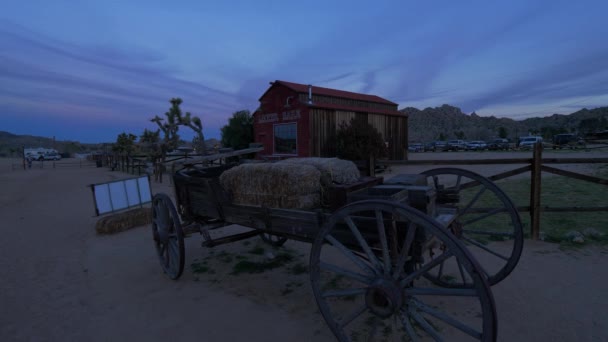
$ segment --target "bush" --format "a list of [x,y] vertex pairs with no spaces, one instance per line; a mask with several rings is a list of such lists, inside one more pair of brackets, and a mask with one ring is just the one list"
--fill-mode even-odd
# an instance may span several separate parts
[[336,137],[336,147],[338,157],[349,160],[366,160],[373,156],[376,160],[387,156],[387,148],[384,140],[378,130],[368,123],[361,120],[356,120],[352,118],[349,124],[342,122],[339,127]]

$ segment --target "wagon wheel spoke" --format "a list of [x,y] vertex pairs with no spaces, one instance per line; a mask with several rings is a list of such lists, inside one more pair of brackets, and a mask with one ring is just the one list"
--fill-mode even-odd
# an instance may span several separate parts
[[436,341],[443,341],[443,338],[440,336],[438,331],[434,328],[419,314],[414,310],[409,310],[409,313],[412,318],[421,326],[423,330],[427,333]]
[[345,327],[353,321],[364,313],[367,309],[366,305],[362,305],[343,319],[340,323],[340,325],[343,329]]
[[446,323],[456,328],[470,336],[475,338],[480,339],[482,335],[481,332],[469,326],[449,315],[436,309],[431,307],[424,303],[420,300],[415,300],[411,302],[417,309],[445,322]]
[[469,202],[461,211],[459,214],[459,216],[461,216],[468,212],[471,207],[477,202],[486,189],[485,187],[482,187]]
[[478,222],[482,220],[503,212],[504,212],[504,208],[496,208],[484,214],[468,220],[462,223],[465,225],[469,225]]
[[352,251],[342,244],[342,243],[332,236],[329,235],[324,238],[328,241],[341,252],[345,256],[351,261],[358,266],[367,273],[372,274],[376,273],[377,271],[368,265],[360,258],[355,255]]
[[[451,340],[456,330],[456,339],[461,336],[484,341],[495,339],[496,319],[493,297],[481,269],[463,245],[440,224],[416,209],[398,203],[371,200],[353,203],[339,210],[331,216],[319,232],[312,246],[310,261],[310,274],[313,292],[320,311],[331,330],[340,342],[356,338],[402,340],[408,335],[412,342],[430,337],[437,340]],[[466,288],[440,288],[427,281],[425,277],[430,271],[447,266],[446,260],[458,260],[462,277],[470,282]],[[426,259],[421,255],[427,236],[446,248],[432,259]],[[344,218],[351,218],[357,229],[352,229]],[[363,250],[368,246],[377,263]],[[428,310],[426,306],[416,306],[415,299],[436,311]],[[472,331],[479,332],[479,336],[467,333]],[[361,259],[359,263],[352,261],[353,257]],[[360,232],[361,243],[355,233]],[[388,231],[383,238],[381,230]],[[369,272],[368,268],[373,268],[376,272]]]
[[348,226],[355,237],[357,241],[367,256],[368,260],[377,268],[372,270],[377,273],[376,269],[380,268],[380,263],[375,255],[372,251],[366,240],[363,237],[360,231],[353,221],[351,217],[345,217],[344,220]]
[[384,263],[384,274],[389,275],[391,271],[391,259],[389,255],[389,249],[387,239],[386,229],[384,224],[383,213],[379,210],[375,210],[376,224],[382,250],[382,256]]
[[402,312],[399,316],[403,325],[404,325],[405,330],[409,337],[412,342],[417,342],[419,337],[415,331],[407,315],[404,315]]
[[465,236],[462,236],[463,240],[476,246],[499,258],[504,260],[507,261],[509,260],[509,257],[500,254],[491,249],[484,245],[472,239]]
[[404,290],[406,294],[413,296],[447,296],[470,297],[474,297],[478,295],[475,289],[461,288],[450,288],[430,287],[426,288],[416,287],[411,287]]
[[453,255],[450,253],[443,253],[437,258],[427,264],[426,264],[419,269],[409,274],[404,278],[400,281],[402,286],[404,287],[415,279],[416,279],[427,273],[430,270],[439,265],[444,261]]
[[395,267],[395,273],[393,276],[394,279],[399,279],[404,268],[407,260],[410,256],[409,256],[411,249],[412,243],[413,243],[416,231],[416,226],[410,221],[407,226],[406,236],[403,242],[403,245],[399,256],[398,261]]
[[372,278],[371,277],[359,274],[338,266],[322,262],[319,265],[322,270],[330,271],[337,274],[341,275],[360,282],[365,284],[369,284]]
[[[427,184],[435,189],[438,194],[446,194],[438,204],[440,211],[443,204],[449,213],[451,207],[457,209],[457,215],[448,227],[452,233],[464,242],[467,247],[480,263],[490,285],[496,284],[509,275],[517,265],[523,249],[523,228],[519,214],[514,204],[502,190],[494,183],[488,179],[471,171],[454,168],[442,168],[425,171],[421,173],[427,177]],[[426,275],[428,279],[441,286],[460,286],[459,284],[446,281],[442,278],[447,274],[445,265]],[[463,279],[462,285],[467,285],[470,279]],[[455,269],[455,273],[462,274],[459,269]]]

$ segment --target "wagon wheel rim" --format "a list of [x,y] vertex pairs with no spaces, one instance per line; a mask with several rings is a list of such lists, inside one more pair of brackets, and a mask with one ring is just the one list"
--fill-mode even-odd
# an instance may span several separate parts
[[260,236],[263,241],[268,244],[272,246],[279,247],[283,246],[286,243],[287,239],[286,237],[280,236],[274,234],[266,233],[261,233]]
[[[519,214],[514,204],[504,192],[494,183],[485,177],[471,171],[454,168],[439,168],[422,172],[427,178],[427,184],[435,189],[437,194],[437,208],[457,208],[457,216],[453,223],[449,225],[448,229],[459,238],[479,262],[490,285],[494,285],[506,278],[515,268],[519,261],[523,248],[524,233],[523,228]],[[429,273],[428,278],[434,282],[446,287],[469,287],[468,281],[458,274],[447,278],[440,267],[435,274]],[[438,256],[446,251],[440,247],[430,252]]]
[[158,194],[154,196],[152,206],[152,226],[153,238],[157,254],[162,268],[165,274],[170,278],[174,280],[178,279],[183,272],[185,260],[185,256],[184,237],[179,216],[170,198],[165,194]]
[[[386,339],[390,340],[390,335],[400,340],[407,336],[412,341],[429,338],[437,340],[450,340],[457,336],[480,341],[494,341],[496,337],[496,314],[494,300],[489,286],[479,266],[464,246],[435,221],[417,210],[398,203],[376,200],[354,202],[333,214],[319,232],[312,246],[310,261],[310,273],[313,292],[320,311],[329,327],[339,341]],[[471,287],[466,289],[454,289],[438,287],[423,276],[438,267],[443,260],[456,259],[471,281]],[[425,236],[431,236],[449,247],[450,254],[445,254],[441,260],[431,259],[426,261],[420,258],[420,240]],[[450,311],[463,309],[458,317]]]

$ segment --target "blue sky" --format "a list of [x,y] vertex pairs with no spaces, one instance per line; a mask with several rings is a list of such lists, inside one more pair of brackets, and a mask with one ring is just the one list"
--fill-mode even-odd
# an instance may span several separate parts
[[[168,110],[170,97],[182,97],[182,109],[202,118],[206,138],[220,138],[220,130],[233,112],[243,109],[256,110],[260,97],[272,81],[276,79],[377,95],[398,103],[400,108],[411,106],[420,108],[440,106],[445,103],[460,107],[465,113],[520,119],[557,113],[568,114],[584,107],[591,108],[608,105],[608,25],[605,21],[608,5],[606,1],[366,1],[157,1],[153,0],[53,1],[3,0],[0,15],[0,130],[86,142],[112,142],[121,131],[140,135],[144,128],[155,129],[149,119]],[[191,138],[187,129],[183,129],[182,137]]]

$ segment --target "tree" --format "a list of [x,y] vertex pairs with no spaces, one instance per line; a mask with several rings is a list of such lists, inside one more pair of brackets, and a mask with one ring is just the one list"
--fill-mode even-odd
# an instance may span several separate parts
[[153,160],[160,157],[160,129],[153,131],[145,129],[139,140],[142,149],[150,154]]
[[455,131],[454,134],[455,137],[460,140],[464,140],[465,138],[465,133],[462,131]]
[[445,135],[444,133],[440,133],[438,137],[439,142],[440,141],[444,141],[447,140]]
[[367,160],[371,157],[377,158],[387,157],[387,148],[381,134],[371,125],[365,121],[357,120],[353,118],[348,125],[343,121],[339,126],[336,136],[336,149],[338,157],[345,159],[357,161],[360,160]]
[[253,143],[253,118],[248,110],[242,110],[233,113],[231,118],[229,119],[228,124],[221,128],[221,142],[224,147],[230,147],[236,149],[240,149],[247,148],[252,141]]
[[506,128],[502,126],[498,128],[498,134],[499,138],[500,138],[504,139],[508,137],[508,132]]
[[[204,142],[204,137],[202,132],[203,128],[200,118],[194,117],[188,112],[183,116],[180,106],[183,102],[181,98],[173,98],[170,100],[171,106],[168,112],[165,112],[166,120],[156,115],[151,121],[156,123],[159,128],[163,133],[163,138],[160,144],[160,150],[159,155],[161,159],[161,163],[165,162],[167,154],[170,150],[177,149],[181,141],[178,132],[180,125],[190,127],[197,135],[192,143],[200,154],[206,154],[206,150]],[[155,173],[156,179],[162,182],[162,176],[158,168]]]
[[200,154],[206,154],[206,148],[204,142],[204,136],[202,132],[203,128],[201,119],[197,117],[193,117],[190,112],[186,112],[183,116],[180,106],[183,102],[181,98],[173,98],[169,101],[171,104],[169,111],[165,113],[166,120],[156,115],[151,121],[156,123],[164,135],[161,145],[161,151],[163,158],[165,157],[167,152],[177,148],[180,142],[180,137],[178,134],[179,126],[182,125],[190,128],[196,133],[196,137],[194,146]]
[[138,137],[136,135],[129,133],[128,134],[123,132],[117,136],[116,142],[111,149],[115,152],[125,154],[128,156],[132,154],[135,149],[135,141]]

